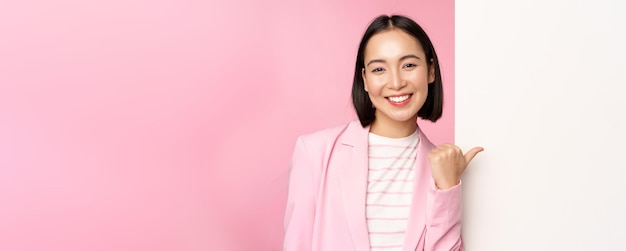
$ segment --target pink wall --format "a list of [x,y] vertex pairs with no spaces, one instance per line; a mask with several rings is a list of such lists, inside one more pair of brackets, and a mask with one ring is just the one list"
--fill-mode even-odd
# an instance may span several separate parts
[[330,1],[213,1],[48,1],[26,0],[0,3],[0,250],[279,250],[288,163],[297,135],[354,119],[349,97],[356,46],[368,22],[378,14],[403,13],[415,18],[430,34],[439,52],[447,91],[445,113],[437,129],[423,125],[436,142],[453,141],[454,1]]

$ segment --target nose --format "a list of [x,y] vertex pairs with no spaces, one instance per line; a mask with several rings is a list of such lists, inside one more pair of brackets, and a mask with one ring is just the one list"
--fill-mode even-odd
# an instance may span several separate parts
[[406,83],[403,78],[402,73],[397,70],[395,70],[391,72],[391,80],[388,87],[394,90],[399,90],[403,88],[406,84]]

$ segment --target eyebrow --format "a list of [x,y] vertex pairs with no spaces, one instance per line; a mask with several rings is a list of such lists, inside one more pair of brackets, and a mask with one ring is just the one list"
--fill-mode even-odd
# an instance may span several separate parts
[[[419,60],[421,60],[421,58],[413,54],[408,54],[410,55],[406,55],[402,57],[401,57],[399,61],[401,61],[410,58],[415,58]],[[375,59],[371,60],[365,65],[368,66],[373,63],[386,63],[386,61],[382,59]]]

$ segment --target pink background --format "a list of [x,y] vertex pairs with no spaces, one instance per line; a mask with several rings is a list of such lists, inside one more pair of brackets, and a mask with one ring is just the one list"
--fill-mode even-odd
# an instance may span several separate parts
[[306,1],[139,1],[43,1],[25,0],[0,2],[0,250],[279,250],[282,237],[282,218],[286,189],[287,168],[297,135],[355,119],[349,96],[356,49],[360,38],[369,21],[379,14],[402,13],[414,18],[427,30],[439,53],[446,92],[444,116],[435,129],[431,124],[421,123],[435,143],[453,142],[454,24],[454,1]]

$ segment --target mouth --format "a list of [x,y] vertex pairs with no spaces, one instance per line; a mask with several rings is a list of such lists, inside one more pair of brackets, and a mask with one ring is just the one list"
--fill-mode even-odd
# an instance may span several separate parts
[[386,97],[385,98],[393,105],[397,106],[401,106],[407,104],[410,100],[413,94],[406,94],[402,95],[397,95]]

